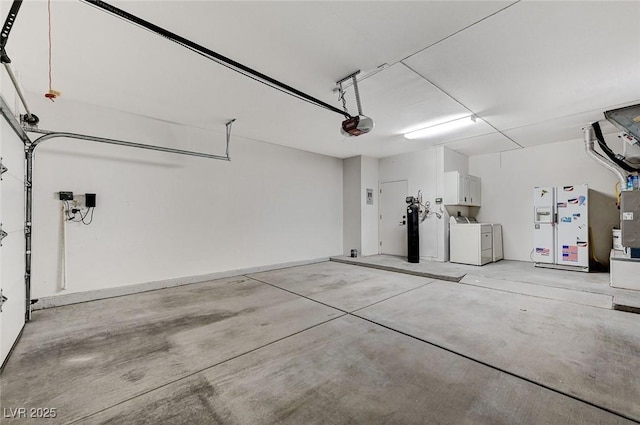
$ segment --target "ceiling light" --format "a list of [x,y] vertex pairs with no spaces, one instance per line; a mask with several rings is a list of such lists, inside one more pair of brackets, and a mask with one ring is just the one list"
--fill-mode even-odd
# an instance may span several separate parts
[[408,139],[424,138],[438,134],[447,132],[473,124],[477,122],[477,119],[475,115],[471,115],[466,117],[449,121],[435,125],[413,131],[404,134],[404,137]]

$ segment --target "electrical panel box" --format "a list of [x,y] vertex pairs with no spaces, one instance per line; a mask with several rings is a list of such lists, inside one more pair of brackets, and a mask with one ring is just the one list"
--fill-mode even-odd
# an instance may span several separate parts
[[622,244],[624,247],[635,248],[640,248],[640,190],[635,190],[631,191],[623,191],[621,194],[621,202],[620,206],[621,210],[621,224]]

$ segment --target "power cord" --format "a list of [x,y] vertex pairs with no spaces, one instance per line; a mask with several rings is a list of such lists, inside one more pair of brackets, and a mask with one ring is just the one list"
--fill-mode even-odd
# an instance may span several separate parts
[[[72,208],[67,200],[64,201],[65,205],[65,213],[66,221],[77,222],[81,223],[85,225],[90,225],[93,220],[94,211],[95,207],[89,207],[83,215],[82,208]],[[88,217],[90,217],[88,222],[84,220]],[[79,215],[79,217],[76,216]]]
[[[85,225],[89,225],[91,224],[93,220],[93,216],[95,207],[90,207],[85,215],[82,219],[82,223]],[[90,217],[89,222],[85,222],[85,220],[84,220],[90,213]]]

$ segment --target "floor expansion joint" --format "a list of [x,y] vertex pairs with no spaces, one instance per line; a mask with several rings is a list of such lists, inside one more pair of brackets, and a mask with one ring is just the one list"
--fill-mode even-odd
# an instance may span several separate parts
[[351,313],[349,315],[363,320],[376,325],[430,345],[437,348],[492,369],[513,377],[553,392],[559,395],[567,397],[595,408],[617,416],[635,423],[640,424],[640,419],[636,419],[622,413],[594,403],[576,396],[572,395],[549,386],[509,371],[499,367],[475,358],[445,347],[441,345],[382,324],[373,320]]

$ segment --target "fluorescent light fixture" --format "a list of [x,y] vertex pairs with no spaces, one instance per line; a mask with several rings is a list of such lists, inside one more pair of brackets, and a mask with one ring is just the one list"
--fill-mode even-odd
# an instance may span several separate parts
[[477,119],[475,115],[471,115],[463,118],[457,119],[409,132],[403,135],[406,139],[412,139],[423,138],[447,132],[473,124],[477,122]]

